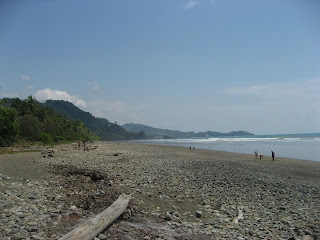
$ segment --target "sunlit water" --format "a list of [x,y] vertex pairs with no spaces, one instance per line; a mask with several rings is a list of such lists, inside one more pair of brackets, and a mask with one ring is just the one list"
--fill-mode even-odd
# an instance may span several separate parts
[[275,151],[276,157],[285,157],[297,159],[307,160],[320,161],[320,133],[315,133],[311,134],[297,134],[275,135],[266,135],[242,137],[230,137],[208,138],[182,139],[165,139],[143,140],[137,142],[152,144],[169,145],[196,148],[231,152],[253,154],[257,150],[259,154],[267,155],[271,156],[271,151]]

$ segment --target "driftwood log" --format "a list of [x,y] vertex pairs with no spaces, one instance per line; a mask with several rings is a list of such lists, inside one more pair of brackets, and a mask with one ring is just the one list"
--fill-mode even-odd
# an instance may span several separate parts
[[98,235],[105,229],[115,221],[126,209],[131,199],[131,195],[121,194],[117,200],[108,208],[97,215],[93,217],[88,220],[83,224],[67,234],[58,240],[91,240]]

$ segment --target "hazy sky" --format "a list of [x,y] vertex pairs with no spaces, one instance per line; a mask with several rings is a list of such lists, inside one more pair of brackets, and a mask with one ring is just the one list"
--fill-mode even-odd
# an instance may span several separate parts
[[287,133],[320,132],[320,1],[316,0],[200,0],[196,1],[176,0],[97,0],[93,1],[71,0],[0,0],[0,77],[1,97],[15,97],[24,98],[33,94],[40,102],[50,98],[67,100],[98,117],[103,117],[120,124],[134,122],[156,127],[198,132],[208,130],[226,132],[234,130],[245,130],[258,134]]

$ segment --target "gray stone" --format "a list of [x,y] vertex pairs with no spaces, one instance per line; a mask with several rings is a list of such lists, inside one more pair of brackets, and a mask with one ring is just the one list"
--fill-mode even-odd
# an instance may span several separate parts
[[46,238],[35,235],[32,235],[32,239],[39,240],[45,240]]
[[103,234],[99,234],[98,237],[100,240],[104,240],[107,239],[107,236]]
[[306,235],[302,237],[302,240],[314,240],[314,238],[309,235]]
[[168,221],[172,220],[172,217],[170,213],[166,213],[164,217],[164,220]]
[[17,234],[13,236],[13,239],[16,240],[20,240],[25,239],[25,236],[24,236],[20,234]]
[[32,222],[28,222],[27,225],[32,226],[36,226],[37,224],[37,222],[31,221]]
[[203,214],[202,211],[196,211],[195,213],[197,218],[201,218]]

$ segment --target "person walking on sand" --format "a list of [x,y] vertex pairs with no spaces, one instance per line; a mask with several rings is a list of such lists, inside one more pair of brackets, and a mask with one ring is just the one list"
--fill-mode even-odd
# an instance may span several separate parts
[[259,158],[258,157],[258,152],[259,151],[255,150],[254,155],[255,155],[255,159]]
[[274,151],[271,151],[272,155],[272,160],[274,161],[275,154]]

